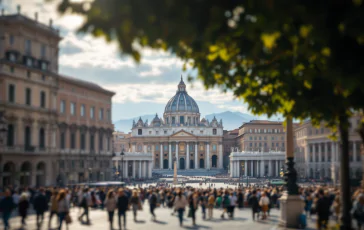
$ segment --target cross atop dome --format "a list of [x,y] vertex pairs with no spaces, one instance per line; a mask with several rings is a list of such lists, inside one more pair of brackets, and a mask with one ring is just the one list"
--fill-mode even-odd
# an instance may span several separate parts
[[179,84],[178,85],[178,91],[186,91],[186,86],[183,80],[182,75],[181,76],[181,80]]

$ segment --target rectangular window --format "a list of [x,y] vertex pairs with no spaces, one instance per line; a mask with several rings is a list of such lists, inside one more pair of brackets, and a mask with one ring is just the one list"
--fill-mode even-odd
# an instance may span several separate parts
[[81,146],[81,150],[85,150],[86,146],[85,133],[81,133],[80,136],[80,140],[81,144],[80,142]]
[[65,149],[65,132],[61,132],[60,135],[60,145],[61,149]]
[[217,133],[217,129],[213,129],[213,135],[216,135]]
[[40,106],[41,108],[45,108],[46,106],[46,95],[44,91],[41,91],[40,94]]
[[14,125],[10,124],[8,124],[7,131],[7,146],[14,146]]
[[41,57],[44,58],[46,57],[46,47],[43,43],[41,46]]
[[215,150],[216,152],[216,147],[217,149],[216,145],[211,146],[214,147],[212,148],[214,152]]
[[159,150],[159,146],[157,145],[155,145],[155,150],[159,151],[157,150]]
[[71,147],[70,145],[71,149],[75,149],[76,148],[76,144],[75,133],[73,132],[71,132],[70,139]]
[[175,124],[175,117],[172,117],[172,124]]
[[26,40],[25,43],[25,53],[28,55],[32,54],[31,53],[31,40]]
[[107,121],[111,121],[111,116],[110,111],[108,108],[106,111],[106,117]]
[[63,113],[61,114],[65,113],[65,104],[66,104],[65,100],[61,100],[60,105],[60,113]]
[[9,43],[11,46],[14,45],[15,41],[15,39],[14,35],[10,35],[9,38]]
[[184,124],[184,116],[180,116],[180,124]]
[[15,86],[14,84],[10,84],[8,88],[8,101],[12,103],[15,103]]
[[25,99],[26,105],[29,105],[30,107],[31,103],[31,89],[30,88],[26,88],[26,98]]
[[83,103],[80,108],[80,113],[82,117],[85,116],[85,106]]
[[92,151],[96,150],[94,148],[94,134],[90,134],[90,151],[94,152]]
[[249,147],[252,147],[252,143],[248,144],[251,146]]
[[93,119],[94,119],[94,114],[95,108],[94,107],[90,107],[90,118]]
[[76,104],[73,102],[71,102],[70,107],[70,111],[71,115],[76,115]]
[[99,151],[102,151],[103,149],[103,135],[99,135]]
[[142,129],[138,129],[138,135],[142,135]]
[[103,112],[104,114],[103,109],[99,109],[99,119],[102,120],[103,120]]
[[164,145],[164,151],[167,151],[168,150],[168,146],[166,145]]

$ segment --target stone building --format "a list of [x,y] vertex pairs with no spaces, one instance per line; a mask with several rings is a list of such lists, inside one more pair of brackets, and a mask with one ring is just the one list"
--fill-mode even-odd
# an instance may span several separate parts
[[152,167],[155,169],[172,169],[174,165],[173,162],[177,160],[177,167],[182,170],[197,169],[223,169],[223,155],[222,144],[223,128],[222,121],[217,121],[216,117],[211,121],[204,119],[200,119],[200,113],[198,105],[192,97],[187,93],[185,84],[182,79],[177,87],[177,92],[168,102],[164,110],[163,118],[159,118],[157,114],[151,122],[141,120],[140,118],[137,122],[133,122],[130,140],[131,148],[131,152],[137,152],[152,153]]
[[229,130],[231,131],[224,130],[223,133],[223,155],[224,159],[223,160],[223,164],[224,168],[228,168],[229,166],[230,159],[229,157],[231,152],[231,148],[234,147],[234,148],[237,147],[237,139],[239,131],[239,129]]
[[[334,141],[328,137],[333,134],[332,133],[331,129],[325,128],[323,124],[319,127],[313,127],[310,121],[307,121],[295,128],[295,159],[297,171],[301,177],[320,179],[329,178],[336,182],[339,180],[340,156],[340,146],[339,141]],[[360,116],[353,116],[350,120],[351,125],[349,135],[349,140],[350,168],[351,178],[358,179],[362,178],[362,157],[360,153],[361,140],[359,135],[356,131],[358,125],[360,121]]]
[[283,127],[282,122],[263,120],[253,120],[243,124],[239,129],[239,133],[237,139],[237,145],[241,150],[246,151],[261,151],[266,152],[271,150],[280,151],[285,151],[285,132]]
[[125,152],[129,152],[131,151],[130,146],[130,141],[131,133],[127,133],[116,131],[114,132],[113,133],[113,152],[117,154],[118,153]]
[[[0,186],[12,184],[37,186],[71,182],[79,182],[86,179],[84,174],[97,168],[97,172],[104,171],[111,166],[111,151],[107,150],[107,137],[111,145],[112,126],[110,117],[111,111],[111,98],[113,94],[96,85],[62,76],[58,72],[58,45],[61,39],[58,31],[52,26],[52,21],[47,25],[40,23],[36,14],[35,19],[31,19],[21,14],[19,6],[17,14],[0,16],[0,112],[4,115],[7,125],[7,135],[4,142],[0,146]],[[101,159],[103,171],[100,169],[101,165],[94,167],[88,165]],[[105,143],[100,150],[98,143],[101,133],[104,133],[102,139]],[[90,107],[94,107],[94,119],[89,119]],[[90,143],[92,132],[94,141],[93,152]],[[99,113],[104,114],[104,120],[99,120]],[[103,109],[102,113],[98,109]],[[84,145],[81,140],[85,140]],[[85,166],[80,169],[81,165]]]

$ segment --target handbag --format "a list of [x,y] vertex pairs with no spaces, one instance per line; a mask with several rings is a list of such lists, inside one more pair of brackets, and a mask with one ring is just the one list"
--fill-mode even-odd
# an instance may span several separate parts
[[65,217],[65,222],[68,224],[72,223],[72,219],[70,215],[68,213]]

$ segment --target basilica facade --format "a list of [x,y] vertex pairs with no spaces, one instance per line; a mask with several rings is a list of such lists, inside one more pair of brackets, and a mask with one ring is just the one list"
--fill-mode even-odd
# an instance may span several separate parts
[[201,114],[198,106],[194,99],[187,93],[185,84],[182,78],[177,87],[176,94],[169,100],[165,108],[162,118],[157,115],[149,124],[148,120],[143,121],[141,118],[137,121],[133,121],[130,142],[130,152],[137,152],[152,153],[152,165],[153,169],[173,169],[176,161],[177,168],[181,170],[198,169],[223,169],[223,148],[222,144],[223,130],[223,125],[221,120],[219,121],[215,118],[210,121],[204,118],[200,119]]

